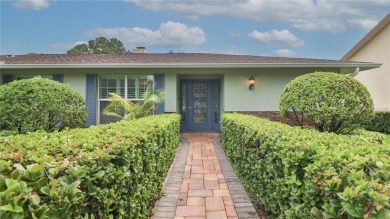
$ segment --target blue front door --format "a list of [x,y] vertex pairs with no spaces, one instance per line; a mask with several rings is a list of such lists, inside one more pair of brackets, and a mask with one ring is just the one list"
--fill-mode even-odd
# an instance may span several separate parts
[[180,112],[182,116],[181,125],[181,131],[220,131],[220,80],[180,80]]

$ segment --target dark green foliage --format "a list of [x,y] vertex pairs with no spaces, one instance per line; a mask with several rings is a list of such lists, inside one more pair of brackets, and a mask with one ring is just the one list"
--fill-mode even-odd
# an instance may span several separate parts
[[362,130],[357,131],[352,135],[339,135],[332,133],[322,133],[312,129],[302,129],[248,115],[236,114],[223,114],[221,124],[223,134],[222,145],[242,183],[249,193],[268,211],[272,218],[372,218],[381,219],[390,214],[389,192],[390,186],[390,145],[383,143],[384,135],[379,133]]
[[84,99],[74,90],[70,86],[51,80],[37,77],[35,78],[16,81],[0,86],[0,120],[7,129],[17,131],[23,133],[31,131],[42,130],[48,131],[61,130],[66,127],[73,128],[84,126],[87,116]]
[[130,121],[123,121],[106,125],[94,126],[87,129],[74,129],[51,133],[37,132],[9,137],[0,137],[0,218],[121,218],[125,219],[148,218],[153,209],[153,203],[161,194],[162,185],[179,144],[179,138],[180,116],[176,114],[153,116]]
[[115,38],[108,39],[104,37],[99,37],[94,40],[90,40],[88,41],[88,45],[86,44],[81,44],[77,45],[73,48],[67,51],[67,54],[110,54],[117,53],[122,54],[126,53],[126,50],[123,43],[119,40]]
[[390,134],[390,112],[376,112],[375,111],[374,116],[369,122],[365,123],[364,127],[368,130],[378,132],[389,134]]
[[349,76],[330,72],[316,72],[297,77],[286,86],[280,98],[280,110],[282,115],[291,119],[298,125],[303,126],[303,119],[308,118],[312,119],[317,129],[323,132],[332,132],[346,134],[361,126],[365,122],[371,119],[373,111],[373,102],[367,89],[359,82],[355,79]]
[[71,49],[67,51],[67,54],[90,54],[93,52],[88,48],[90,47],[86,44],[79,44],[75,46]]

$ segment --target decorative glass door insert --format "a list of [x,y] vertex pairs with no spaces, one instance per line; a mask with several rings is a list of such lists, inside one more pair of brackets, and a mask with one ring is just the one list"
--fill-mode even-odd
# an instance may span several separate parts
[[220,91],[219,80],[181,80],[180,85],[180,111],[182,118],[181,125],[182,131],[209,130],[219,130],[220,106]]
[[202,123],[206,122],[207,118],[207,107],[208,109],[207,102],[207,83],[194,83],[193,86],[193,122],[196,123]]

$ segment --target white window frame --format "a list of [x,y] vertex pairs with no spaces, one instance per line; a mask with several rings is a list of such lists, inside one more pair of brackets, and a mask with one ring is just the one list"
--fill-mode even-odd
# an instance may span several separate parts
[[[111,99],[107,98],[102,98],[100,97],[101,91],[101,79],[103,78],[114,79],[118,80],[119,78],[124,77],[125,82],[124,86],[125,92],[125,99],[127,99],[127,92],[126,94],[127,86],[127,77],[123,75],[110,75],[108,76],[100,76],[98,82],[98,100],[101,101],[108,101]],[[117,81],[116,83],[116,87],[117,91],[119,90],[117,89],[121,87],[117,85],[119,84],[120,85],[120,81]]]
[[[100,124],[101,111],[100,109],[101,105],[101,101],[112,101],[108,98],[101,98],[101,79],[104,78],[112,79],[114,78],[118,80],[119,78],[123,78],[124,76],[124,98],[127,100],[136,102],[138,101],[142,101],[143,99],[144,98],[140,98],[139,89],[139,79],[144,76],[147,80],[151,79],[153,84],[152,85],[154,90],[154,88],[155,80],[154,75],[148,75],[150,74],[146,75],[100,75],[98,78],[98,85],[97,93],[98,91],[97,102],[98,100],[97,109],[97,124]],[[128,79],[130,78],[134,78],[136,79],[135,90],[135,94],[137,98],[133,98],[129,99],[128,96]],[[120,85],[120,80],[115,84]],[[118,86],[117,89],[118,91]]]

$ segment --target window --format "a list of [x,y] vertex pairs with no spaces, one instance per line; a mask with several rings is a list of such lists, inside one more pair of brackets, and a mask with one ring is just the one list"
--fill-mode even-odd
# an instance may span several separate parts
[[117,77],[101,77],[99,86],[100,84],[99,92],[100,90],[99,99],[109,99],[109,93],[115,93],[121,96],[121,97],[125,97],[125,76],[119,76]]
[[101,76],[99,79],[99,103],[100,123],[104,124],[117,121],[120,119],[111,116],[107,116],[103,115],[103,111],[105,107],[109,105],[109,93],[115,93],[126,99],[131,101],[136,102],[143,100],[143,95],[145,92],[148,85],[151,84],[153,85],[154,79],[153,75],[143,76]]
[[[37,76],[16,76],[16,80],[20,80],[29,79],[36,77]],[[39,76],[42,78],[53,79],[53,77],[49,75],[45,75],[43,76]]]

